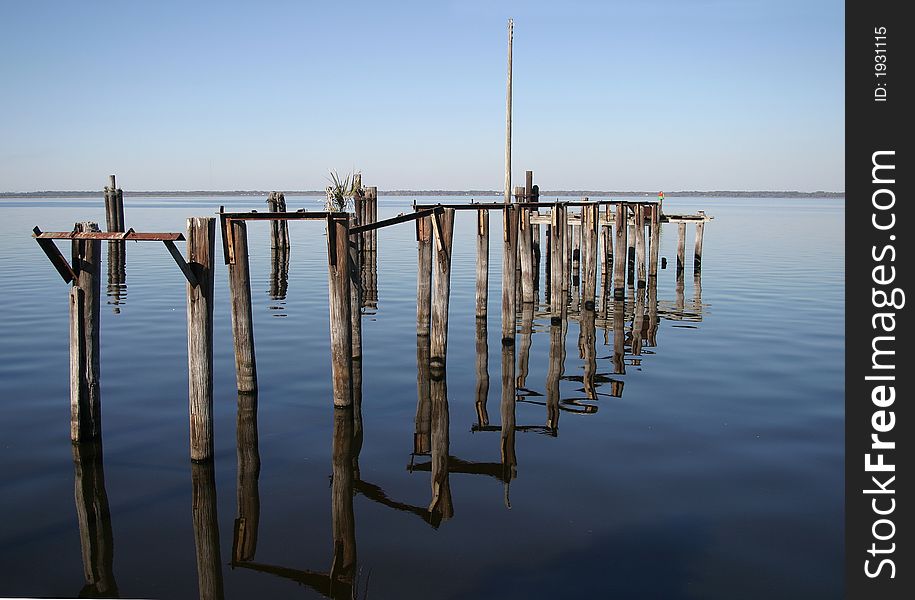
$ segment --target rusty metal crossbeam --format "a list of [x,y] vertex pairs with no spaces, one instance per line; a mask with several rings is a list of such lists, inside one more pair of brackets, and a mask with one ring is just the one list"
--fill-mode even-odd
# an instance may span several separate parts
[[57,239],[70,240],[128,241],[158,241],[165,242],[184,241],[184,235],[181,233],[172,233],[136,232],[132,230],[124,232],[42,232],[36,227],[33,231],[32,237],[38,240],[53,240]]
[[356,234],[371,231],[392,225],[419,219],[433,214],[438,215],[445,209],[437,205],[431,208],[420,209],[412,213],[403,214],[387,219],[355,227],[350,230],[350,234]]
[[185,241],[183,233],[136,232],[132,228],[125,232],[95,232],[91,231],[83,232],[78,231],[64,232],[43,232],[37,226],[33,228],[32,236],[36,241],[65,282],[69,283],[76,280],[77,276],[74,270],[60,251],[53,240],[67,240],[74,241],[87,240],[110,241],[156,241],[163,242],[184,276],[191,285],[196,287],[198,282],[186,261],[184,257],[174,244],[175,241]]

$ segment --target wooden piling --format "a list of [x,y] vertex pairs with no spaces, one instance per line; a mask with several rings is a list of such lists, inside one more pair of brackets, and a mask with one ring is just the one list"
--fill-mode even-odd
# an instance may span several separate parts
[[[612,237],[612,229],[610,225],[600,224],[600,242],[601,272],[600,277],[602,293],[605,297],[608,288],[612,287],[612,266],[613,262]],[[608,204],[607,217],[609,223],[609,206]]]
[[594,311],[597,286],[597,274],[598,258],[597,253],[598,237],[599,206],[595,204],[582,207],[581,228],[581,252],[582,304],[584,309],[588,311]]
[[636,249],[636,275],[638,287],[644,287],[646,280],[646,255],[645,232],[645,206],[642,204],[636,204],[634,229],[636,237],[635,243]]
[[235,358],[237,388],[239,392],[255,392],[257,388],[256,362],[252,310],[246,224],[244,220],[231,220],[228,225],[232,229],[227,233],[232,236],[235,256],[235,262],[228,265],[228,272],[231,306],[231,316]]
[[476,318],[485,319],[488,312],[489,259],[489,224],[490,218],[488,209],[477,210],[476,248],[477,252],[476,271]]
[[656,204],[651,206],[649,245],[650,251],[649,255],[648,274],[649,280],[657,276],[660,245],[660,207]]
[[695,232],[694,266],[694,273],[698,273],[701,272],[702,260],[702,251],[704,231],[704,222],[697,222]]
[[112,232],[121,232],[125,231],[123,200],[123,194],[122,190],[117,188],[115,175],[109,175],[109,185],[105,187],[104,191],[106,214],[106,219],[107,231]]
[[627,285],[633,285],[635,278],[636,245],[635,220],[635,215],[638,204],[628,205],[632,213],[632,223],[627,224]]
[[[349,262],[348,269],[350,280],[350,314],[352,377],[351,386],[353,413],[353,447],[361,450],[361,443],[363,435],[362,410],[362,314],[363,291],[361,263],[363,256],[360,250],[360,236],[351,234],[349,238]],[[357,225],[355,215],[349,215],[350,230]]]
[[531,304],[535,301],[533,244],[532,227],[530,220],[530,216],[531,212],[529,208],[518,208],[519,214],[520,229],[518,232],[518,251],[520,255],[522,302],[524,304]]
[[681,222],[682,223],[678,223],[678,235],[677,258],[677,271],[678,273],[682,272],[685,267],[685,255],[686,233],[686,224]]
[[613,286],[615,298],[622,298],[624,294],[627,240],[626,232],[627,228],[627,207],[625,203],[616,203],[615,208],[614,236],[615,246],[613,260]]
[[417,274],[417,335],[426,336],[430,335],[430,326],[432,283],[432,243],[433,235],[431,217],[423,217],[416,220],[416,232],[418,253]]
[[431,322],[431,344],[430,353],[432,363],[442,365],[446,364],[447,348],[448,321],[453,230],[455,210],[447,207],[441,214],[432,214],[432,219],[435,249],[434,274],[432,293]]
[[335,407],[348,407],[352,405],[352,328],[350,308],[351,304],[349,265],[349,228],[346,213],[338,213],[327,216],[327,227],[330,330],[333,389],[333,403]]
[[204,600],[218,600],[224,598],[222,567],[220,548],[214,463],[209,461],[204,463],[195,463],[191,464],[192,474],[192,512],[197,564],[199,599]]
[[503,211],[503,243],[502,302],[502,336],[503,344],[510,343],[514,345],[516,312],[516,266],[518,247],[519,206],[507,204]]
[[[76,275],[70,295],[70,388],[71,410],[71,440],[75,442],[93,439],[101,435],[100,356],[100,322],[101,242],[97,240],[73,240],[72,245],[71,265]],[[75,225],[75,230],[81,232],[96,232],[100,230],[95,222],[82,222]]]
[[512,127],[512,56],[513,34],[513,20],[509,18],[508,25],[508,53],[507,76],[506,107],[506,125],[505,148],[505,168],[504,191],[504,204],[510,203],[511,176],[511,149]]
[[550,259],[551,263],[550,272],[550,281],[551,293],[550,300],[552,318],[561,318],[565,304],[563,277],[565,272],[564,255],[566,225],[564,213],[565,207],[559,203],[555,203],[552,209],[552,217],[550,231]]
[[212,411],[213,397],[213,314],[215,217],[195,217],[187,220],[187,262],[197,282],[196,287],[187,282],[187,304],[190,440],[190,454],[193,461],[211,460],[213,452],[213,415]]

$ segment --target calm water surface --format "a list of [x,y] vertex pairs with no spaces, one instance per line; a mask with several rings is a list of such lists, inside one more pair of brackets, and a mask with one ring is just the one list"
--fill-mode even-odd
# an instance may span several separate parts
[[[351,545],[355,545],[357,595],[376,598],[589,597],[652,598],[833,598],[841,595],[843,574],[843,510],[844,200],[668,198],[666,212],[705,211],[716,218],[706,226],[701,287],[689,271],[679,295],[675,276],[676,226],[664,225],[660,250],[669,267],[658,272],[658,330],[633,355],[633,298],[625,305],[622,339],[614,336],[613,311],[598,314],[594,338],[574,314],[553,353],[565,350],[558,396],[549,392],[551,337],[549,317],[533,319],[526,377],[515,406],[514,465],[502,465],[502,401],[501,386],[499,214],[493,214],[488,345],[479,340],[474,314],[474,216],[460,211],[456,220],[447,375],[447,425],[450,461],[447,501],[431,511],[430,456],[413,453],[417,425],[416,254],[413,224],[387,228],[378,235],[377,307],[367,308],[363,326],[363,439],[353,480]],[[225,266],[217,265],[215,320],[215,458],[213,470],[191,465],[188,457],[187,370],[184,279],[160,243],[127,243],[124,286],[115,279],[102,301],[103,463],[69,443],[67,287],[28,234],[36,224],[46,231],[70,230],[76,220],[105,221],[100,199],[0,200],[3,311],[0,315],[0,376],[4,389],[0,430],[0,596],[78,596],[89,582],[127,597],[193,598],[199,588],[195,525],[208,534],[220,554],[200,561],[205,586],[223,586],[226,597],[314,598],[324,594],[335,557],[332,498],[334,412],[331,403],[325,240],[321,223],[292,223],[288,279],[273,270],[267,224],[248,224],[259,386],[256,438],[249,420],[237,435],[237,405]],[[265,209],[264,198],[126,198],[126,223],[139,231],[184,231],[186,217],[212,215],[222,203],[230,210]],[[410,209],[411,198],[381,197],[380,218]],[[107,504],[110,519],[79,518],[78,506]],[[589,339],[594,339],[596,400],[588,399]],[[485,350],[489,389],[479,400],[478,351]],[[321,209],[316,198],[286,197],[289,208]],[[624,343],[623,374],[614,360],[614,339]],[[687,261],[691,265],[693,228],[688,228]],[[209,498],[216,514],[201,514]]]

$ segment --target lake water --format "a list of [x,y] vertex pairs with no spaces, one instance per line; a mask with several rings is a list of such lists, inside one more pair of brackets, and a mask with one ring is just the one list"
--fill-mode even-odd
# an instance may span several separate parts
[[[191,464],[188,453],[187,363],[184,278],[161,243],[126,243],[125,287],[114,286],[101,300],[102,464],[88,447],[75,452],[69,440],[67,288],[30,236],[32,227],[67,232],[77,220],[106,221],[100,199],[0,199],[2,287],[0,374],[4,389],[0,425],[0,596],[78,596],[88,583],[126,597],[193,598],[201,584],[233,598],[313,598],[328,594],[328,574],[355,555],[354,583],[358,597],[387,598],[836,598],[843,589],[844,397],[844,200],[667,198],[663,207],[670,213],[705,211],[715,218],[706,226],[701,288],[689,268],[679,295],[676,280],[676,225],[664,225],[660,249],[669,266],[658,273],[658,327],[633,355],[632,299],[614,328],[613,311],[599,312],[593,338],[574,315],[562,332],[541,312],[532,322],[526,380],[516,400],[501,401],[500,214],[492,214],[488,346],[479,338],[474,313],[475,217],[459,210],[455,226],[445,415],[435,415],[435,427],[446,427],[450,465],[445,494],[432,512],[431,456],[413,453],[417,427],[416,245],[412,222],[378,232],[377,304],[363,317],[363,438],[356,472],[349,472],[353,527],[336,536],[332,508],[334,463],[327,297],[326,243],[321,222],[292,222],[287,289],[273,275],[267,223],[248,223],[259,392],[256,424],[243,420],[239,439],[226,266],[217,264],[214,344],[215,456],[212,469]],[[184,231],[186,217],[212,215],[218,210],[265,210],[264,198],[125,198],[126,224],[138,231]],[[515,418],[514,465],[503,466],[502,419]],[[409,210],[413,198],[382,197],[379,219]],[[486,349],[489,392],[479,399],[478,351]],[[194,527],[220,551],[198,562]],[[320,210],[319,199],[289,196],[288,209]],[[558,396],[549,392],[552,361],[564,358]],[[595,399],[589,399],[589,341],[594,340]],[[334,553],[334,539],[343,537],[351,554]],[[87,504],[101,507],[96,518],[78,514]],[[687,264],[692,265],[693,226],[688,227]],[[524,336],[518,335],[519,376]]]

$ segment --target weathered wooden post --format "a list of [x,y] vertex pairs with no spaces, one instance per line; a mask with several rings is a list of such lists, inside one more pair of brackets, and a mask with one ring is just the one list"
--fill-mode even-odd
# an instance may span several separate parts
[[[93,439],[101,435],[100,360],[100,339],[99,334],[100,320],[101,242],[97,240],[73,240],[71,263],[76,276],[70,292],[70,365],[71,441],[76,442]],[[95,222],[82,222],[76,224],[74,229],[78,232],[96,232],[100,230]]]
[[455,210],[447,207],[439,214],[432,214],[432,221],[435,244],[434,276],[432,294],[431,325],[431,346],[430,353],[433,366],[437,365],[442,366],[446,365],[450,286],[453,229]]
[[550,282],[551,291],[550,302],[552,319],[560,319],[564,312],[565,302],[565,286],[563,282],[563,277],[566,272],[564,257],[565,237],[566,227],[564,213],[565,207],[557,202],[552,209],[552,217],[550,230],[551,234],[550,239],[551,264],[550,273],[551,277]]
[[627,217],[627,280],[629,285],[633,285],[635,279],[636,239],[635,215],[638,204],[630,204],[628,206],[632,213],[631,223]]
[[104,191],[106,214],[106,219],[107,231],[112,232],[121,232],[125,231],[123,200],[123,193],[121,189],[117,188],[115,175],[109,175],[109,185],[105,187]]
[[513,20],[509,18],[508,25],[508,50],[507,73],[506,104],[506,125],[505,148],[505,156],[504,203],[509,204],[511,200],[510,198],[511,184],[511,149],[512,127],[512,56],[513,34]]
[[535,285],[532,226],[530,221],[531,211],[529,208],[518,208],[520,225],[518,248],[520,254],[522,302],[524,304],[532,304],[535,299]]
[[695,232],[694,266],[694,273],[700,273],[702,264],[702,250],[704,231],[704,222],[697,222]]
[[[377,186],[371,186],[366,188],[367,218],[366,224],[377,222]],[[369,231],[369,242],[370,250],[373,254],[377,252],[377,230]]]
[[[579,217],[577,227],[573,222],[572,227],[572,275],[573,279],[580,277],[581,259],[582,231],[583,215],[585,207],[579,208]],[[583,201],[587,201],[587,198],[583,198]]]
[[418,253],[417,282],[417,335],[430,336],[430,326],[432,283],[432,242],[433,234],[431,217],[426,216],[416,220],[416,233]]
[[202,463],[192,463],[192,510],[198,577],[199,599],[204,600],[218,600],[224,597],[222,567],[220,548],[215,477],[213,461]]
[[680,222],[678,225],[678,235],[677,258],[677,272],[679,273],[683,271],[685,267],[685,255],[686,233],[686,223]]
[[650,249],[648,269],[648,274],[649,280],[657,277],[659,255],[660,235],[660,209],[658,204],[651,205],[650,228]]
[[594,204],[582,207],[581,226],[581,244],[582,302],[583,308],[587,311],[594,311],[597,285],[597,266],[598,262],[597,249],[598,241],[597,237],[599,216],[599,206]]
[[605,216],[600,224],[601,262],[601,276],[600,274],[602,292],[605,297],[607,295],[606,290],[612,286],[612,267],[613,261],[612,234],[610,206],[608,203],[605,210]]
[[617,203],[615,206],[615,214],[614,235],[615,247],[613,259],[613,280],[614,298],[619,299],[623,298],[625,291],[625,268],[627,241],[626,231],[627,229],[627,207],[625,203]]
[[215,219],[210,217],[194,217],[187,220],[187,261],[198,285],[187,284],[187,309],[189,384],[190,451],[192,461],[211,460],[213,452],[213,337],[214,252],[215,236]]
[[348,407],[352,405],[352,329],[350,309],[351,303],[349,265],[349,232],[348,219],[345,213],[327,215],[327,225],[330,331],[333,389],[333,403],[335,407]]
[[231,305],[231,314],[235,359],[237,388],[239,392],[255,392],[257,388],[256,363],[252,311],[246,223],[242,220],[229,220],[227,234],[232,236],[235,261],[228,264],[228,271]]
[[636,205],[634,229],[636,233],[636,238],[635,243],[636,247],[637,277],[637,286],[641,288],[645,286],[646,278],[646,255],[645,232],[645,221],[644,217],[645,211],[645,205],[638,203]]
[[476,318],[485,319],[488,312],[489,259],[489,209],[482,209],[477,211],[476,247],[477,252],[476,271]]
[[[531,223],[531,248],[533,267],[534,303],[538,301],[538,291],[540,287],[541,242],[540,227],[540,223]],[[526,171],[525,197],[526,202],[533,203],[539,202],[539,187],[533,184],[533,171]],[[539,211],[537,208],[529,209],[529,215],[539,216]]]
[[[351,355],[352,363],[352,380],[351,384],[353,408],[353,425],[355,446],[361,448],[361,442],[363,434],[362,413],[361,409],[362,399],[362,308],[363,287],[361,277],[361,269],[362,255],[360,251],[359,234],[350,234],[349,239],[349,263],[348,267],[350,282]],[[350,230],[356,226],[356,219],[355,215],[348,215]]]
[[502,304],[502,339],[503,345],[514,344],[515,334],[516,306],[516,267],[518,244],[519,207],[515,205],[506,205],[503,211],[503,243]]
[[120,597],[113,570],[113,537],[109,505],[104,477],[102,442],[98,439],[72,445],[75,474],[74,493],[78,520],[82,558],[86,583],[80,593],[81,597]]
[[237,517],[234,524],[235,533],[233,537],[233,562],[253,561],[257,544],[260,510],[259,485],[260,462],[257,421],[257,394],[240,392],[237,401],[236,449],[237,455]]

